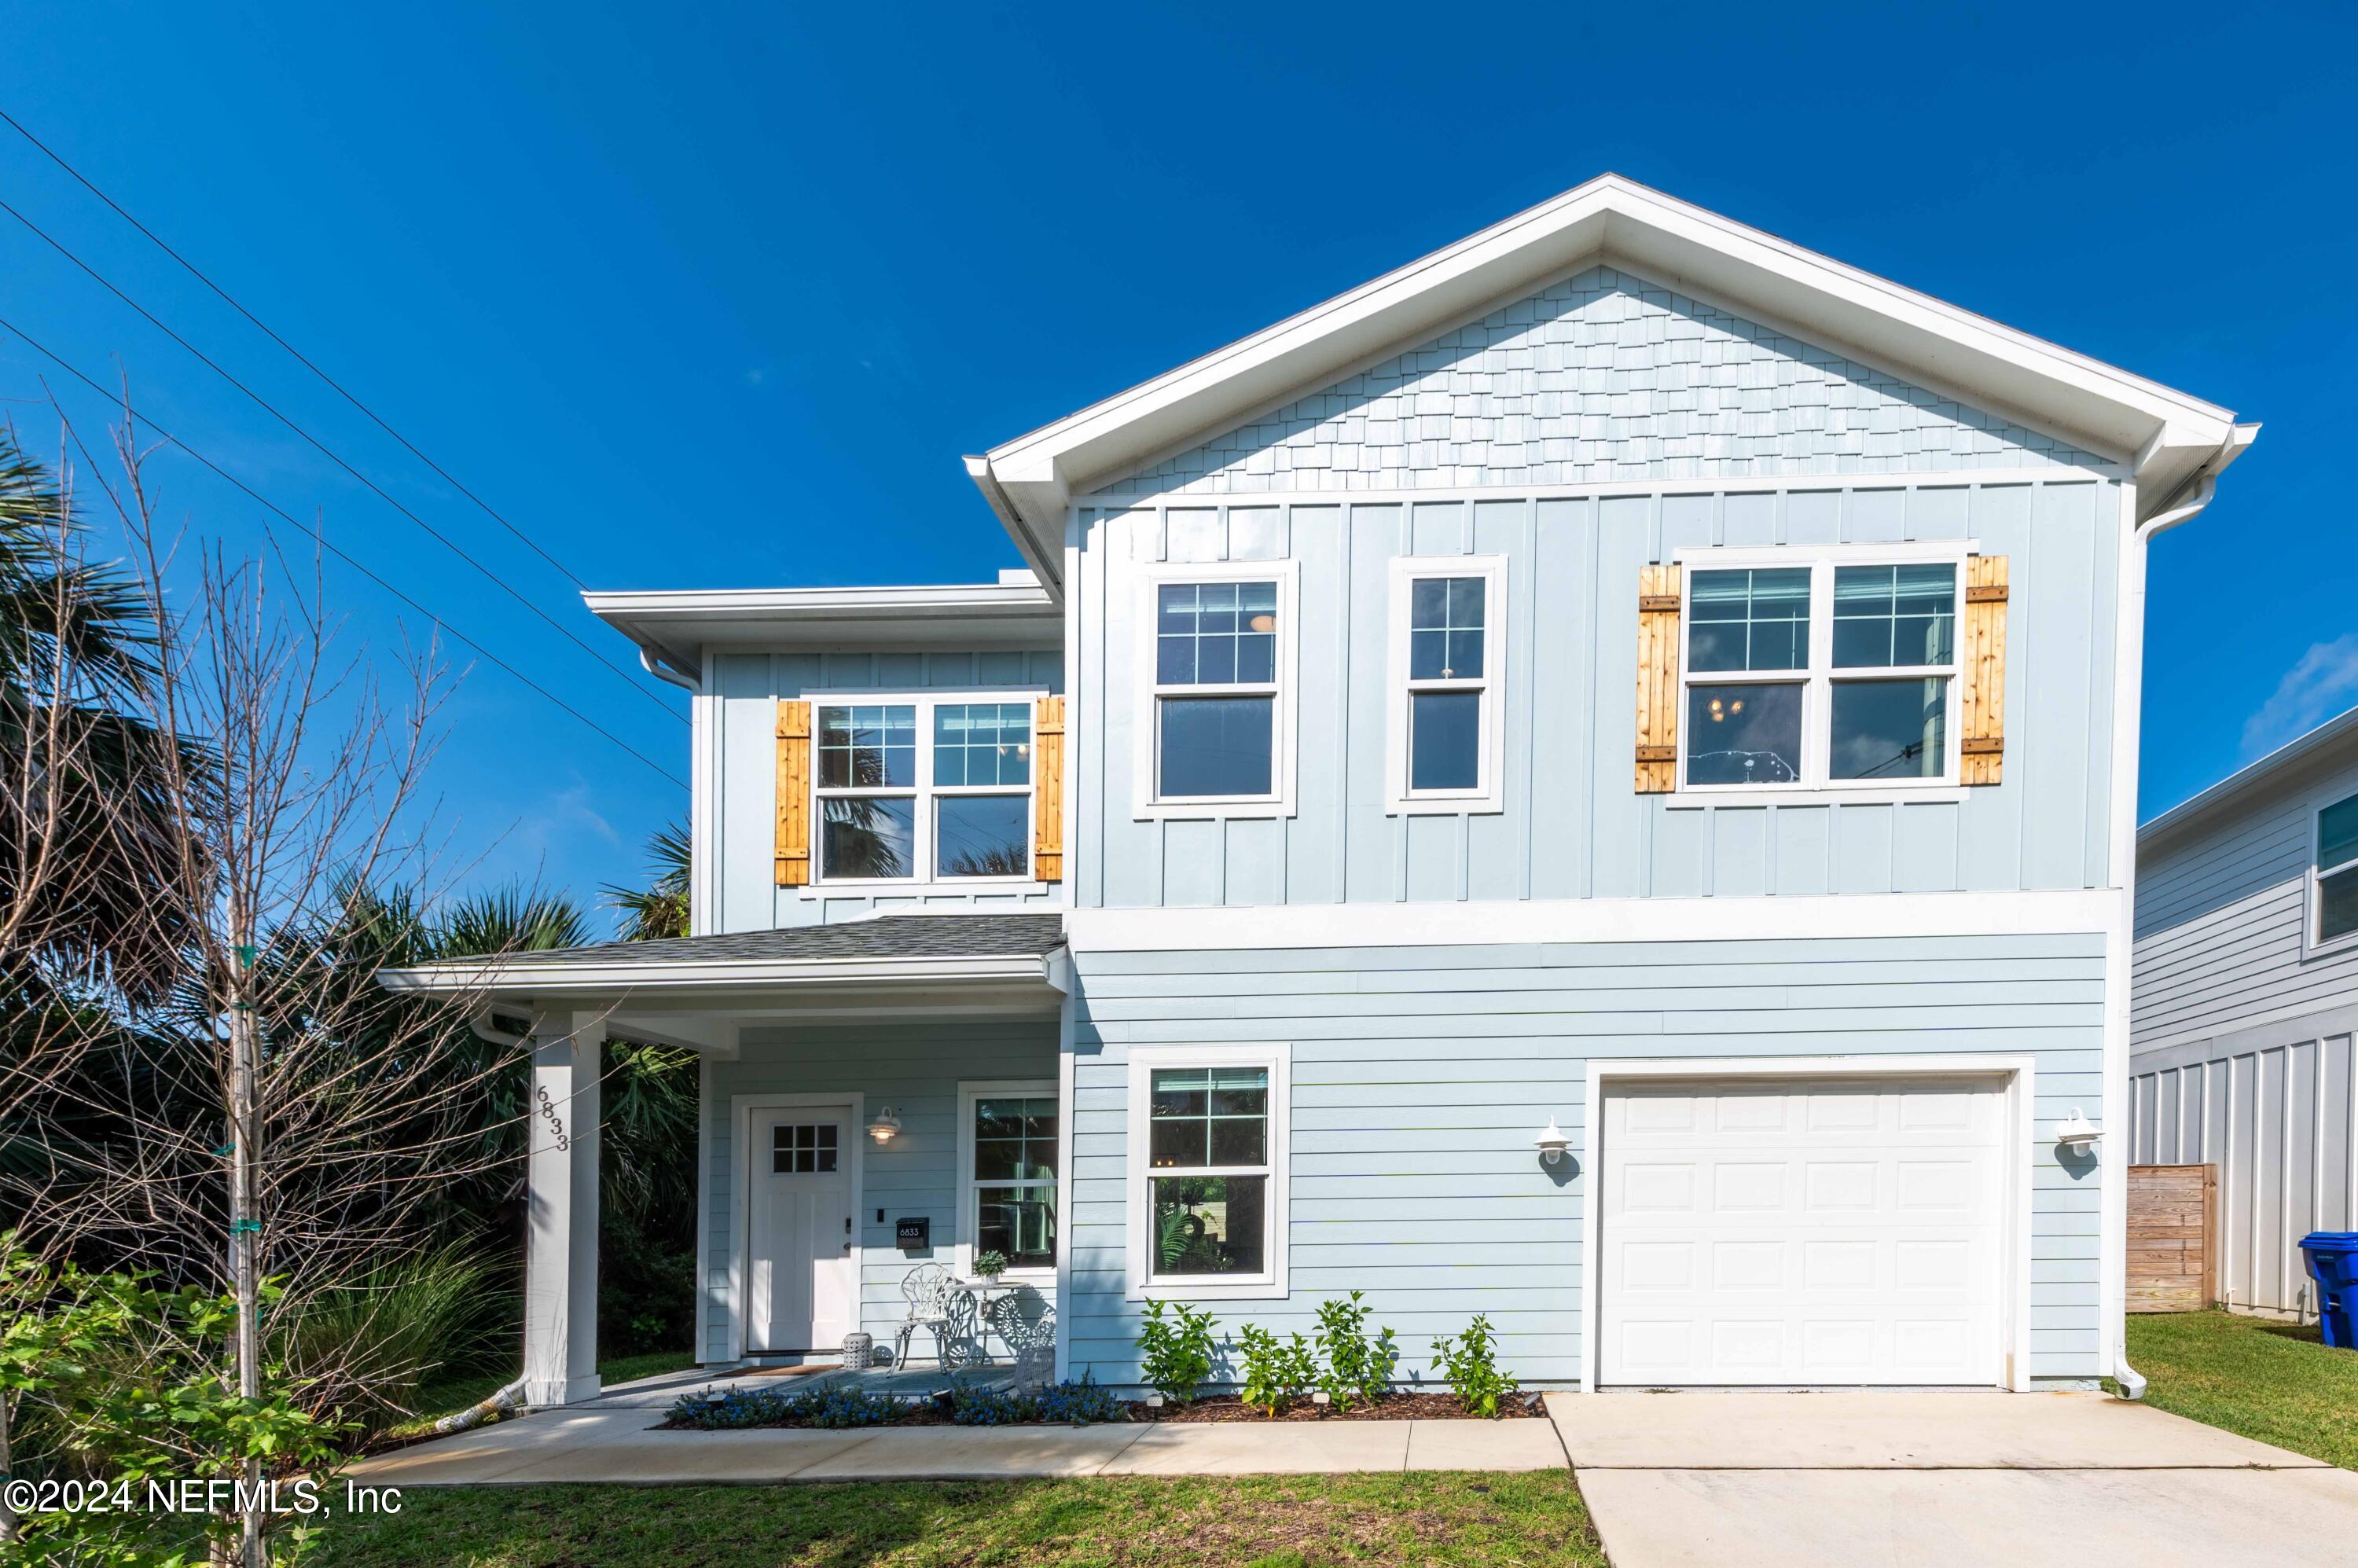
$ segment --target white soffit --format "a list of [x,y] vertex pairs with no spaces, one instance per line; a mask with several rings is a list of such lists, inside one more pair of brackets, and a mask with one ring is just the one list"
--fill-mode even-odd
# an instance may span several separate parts
[[963,649],[1062,648],[1061,610],[1046,590],[1032,581],[1003,581],[992,584],[795,589],[586,592],[582,597],[589,611],[643,648],[653,650],[684,671],[698,669],[704,649],[885,646],[953,646]]
[[2231,411],[2033,337],[1609,173],[1367,284],[967,461],[970,473],[1027,559],[1052,583],[1063,552],[1064,513],[1071,499],[1163,455],[1347,375],[1389,351],[1399,351],[1593,263],[1618,264],[1666,287],[1693,292],[1999,414],[2009,415],[2136,468],[2141,513],[2150,514],[2205,464],[2214,472],[2248,443]]

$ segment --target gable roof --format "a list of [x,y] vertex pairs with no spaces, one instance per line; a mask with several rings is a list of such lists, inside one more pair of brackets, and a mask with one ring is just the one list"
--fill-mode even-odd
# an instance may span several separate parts
[[2156,512],[2200,473],[2221,470],[2257,432],[2227,410],[1921,294],[1609,173],[1334,298],[966,461],[969,473],[1044,586],[1060,589],[1065,509],[1074,495],[1345,375],[1361,365],[1596,261],[1626,265],[1668,286],[1742,308],[1746,314],[1996,412],[2018,417],[2134,470],[2142,514]]
[[2358,707],[2331,719],[2145,823],[2138,830],[2138,845],[2141,852],[2205,824],[2223,812],[2310,766],[2336,766],[2358,758]]

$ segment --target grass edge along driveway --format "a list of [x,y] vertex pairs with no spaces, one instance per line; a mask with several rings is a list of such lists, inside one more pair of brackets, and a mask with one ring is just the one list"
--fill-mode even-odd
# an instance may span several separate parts
[[1117,1565],[1127,1568],[1206,1563],[1306,1568],[1310,1565],[1539,1564],[1604,1568],[1606,1557],[1568,1470],[1523,1474],[1444,1473],[1225,1477],[1126,1477],[974,1482],[916,1481],[744,1487],[545,1487],[406,1489],[400,1515],[325,1520],[303,1552],[306,1568],[406,1568],[427,1563],[517,1568],[593,1563],[603,1568],[721,1563],[833,1568],[964,1564]]
[[2358,1469],[2358,1351],[2325,1347],[2317,1329],[2217,1311],[2165,1314],[2131,1314],[2126,1323],[2128,1363],[2149,1380],[2146,1401],[2163,1410],[2349,1469]]

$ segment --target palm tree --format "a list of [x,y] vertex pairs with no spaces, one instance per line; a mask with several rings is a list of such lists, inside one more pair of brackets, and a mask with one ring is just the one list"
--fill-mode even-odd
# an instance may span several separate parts
[[633,889],[609,884],[603,890],[608,903],[622,913],[622,939],[634,941],[688,936],[690,933],[689,896],[691,871],[691,843],[686,827],[675,825],[656,830],[649,843],[650,862],[656,876],[646,889]]

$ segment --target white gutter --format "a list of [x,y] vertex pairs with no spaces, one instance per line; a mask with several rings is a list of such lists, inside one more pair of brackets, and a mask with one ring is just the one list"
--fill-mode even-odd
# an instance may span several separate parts
[[658,678],[694,694],[701,694],[701,679],[679,669],[650,644],[643,643],[639,645],[639,656],[643,668]]
[[[2136,847],[2136,805],[2141,739],[2142,680],[2148,548],[2151,538],[2200,514],[2215,496],[2218,473],[2257,437],[2258,425],[2235,425],[2215,452],[2180,487],[2177,495],[2191,494],[2134,526],[2121,560],[2116,621],[2118,629],[2114,706],[2113,809],[2108,862],[2118,883],[2118,906],[2108,948],[2106,1035],[2104,1055],[2102,1216],[2104,1260],[2102,1292],[2105,1332],[2112,1340],[2112,1372],[2125,1400],[2142,1400],[2147,1382],[2127,1361],[2125,1344],[2125,1244],[2129,1054]],[[2124,516],[2134,522],[2136,502],[2134,484],[2124,486]]]

